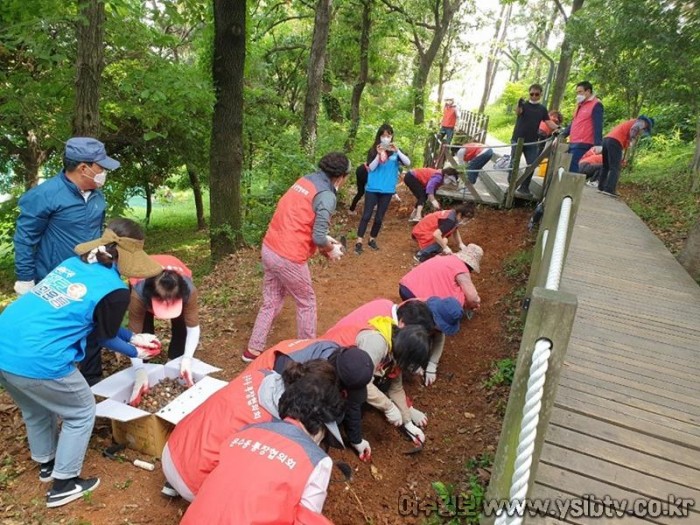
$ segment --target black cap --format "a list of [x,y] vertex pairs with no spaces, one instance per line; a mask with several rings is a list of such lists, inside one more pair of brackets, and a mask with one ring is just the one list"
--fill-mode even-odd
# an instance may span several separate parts
[[368,353],[355,346],[350,346],[340,350],[340,354],[335,361],[336,371],[342,387],[349,391],[363,388],[372,381],[374,370],[374,365]]

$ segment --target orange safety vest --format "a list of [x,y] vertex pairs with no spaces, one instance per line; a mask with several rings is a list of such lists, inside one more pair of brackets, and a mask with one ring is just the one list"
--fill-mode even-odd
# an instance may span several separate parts
[[279,201],[263,241],[265,245],[279,256],[296,263],[303,264],[313,256],[317,248],[313,241],[312,235],[315,218],[312,202],[318,191],[312,180],[307,176],[297,180]]
[[596,154],[593,147],[586,152],[580,160],[579,163],[580,164],[602,165],[603,161],[602,154]]
[[419,168],[411,170],[411,171],[417,180],[425,187],[426,187],[429,181],[436,173],[440,173],[440,169],[428,168]]
[[622,147],[623,150],[625,150],[629,147],[630,141],[630,131],[633,126],[637,121],[637,119],[631,119],[614,127],[606,136],[608,138],[612,138],[618,141]]
[[442,127],[450,128],[454,128],[456,124],[457,118],[457,110],[455,106],[445,106],[443,112],[441,124]]
[[465,152],[464,161],[467,162],[471,160],[480,154],[487,145],[480,143],[467,143],[462,146],[466,150]]
[[197,496],[187,510],[180,525],[230,525],[259,524],[292,525],[297,523],[297,511],[304,491],[318,463],[328,456],[294,420],[278,421],[249,426],[230,436],[224,442],[220,452],[220,467],[209,475]]
[[457,228],[456,223],[456,213],[452,210],[441,210],[429,214],[419,221],[412,230],[412,236],[418,243],[419,249],[422,249],[436,242],[433,235],[438,226],[440,220],[451,218],[455,220],[455,227],[443,235],[445,238],[451,236]]
[[455,297],[463,307],[466,298],[456,279],[459,274],[469,273],[469,268],[455,254],[434,257],[418,265],[410,271],[400,280],[400,284],[407,288],[416,297],[429,297],[436,296],[442,298]]
[[578,105],[571,123],[569,139],[570,143],[594,144],[595,138],[592,115],[594,107],[601,102],[595,97],[585,101]]
[[197,494],[205,479],[219,463],[219,450],[226,437],[249,424],[271,421],[274,417],[259,405],[258,394],[263,379],[269,375],[271,370],[260,370],[244,371],[227,385],[214,394],[176,425],[167,442],[172,461],[181,478],[193,494]]

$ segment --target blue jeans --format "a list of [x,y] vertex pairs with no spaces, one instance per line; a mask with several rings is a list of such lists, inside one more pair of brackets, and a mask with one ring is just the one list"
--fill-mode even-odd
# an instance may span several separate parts
[[439,135],[444,136],[444,140],[447,144],[451,144],[452,138],[454,134],[454,128],[446,127],[441,127],[439,133]]
[[[42,463],[55,459],[52,477],[56,479],[69,479],[80,475],[85,454],[87,450],[95,420],[95,402],[94,397],[86,381],[79,371],[76,369],[67,376],[56,379],[36,379],[19,376],[0,370],[0,383],[8,392],[20,409],[26,426],[31,456],[34,461]],[[59,417],[62,422],[60,433],[56,432]]]
[[572,156],[571,162],[570,166],[569,171],[578,173],[580,172],[579,163],[580,160],[583,156],[594,144],[576,143],[572,143],[569,147],[568,151]]
[[478,170],[481,170],[488,162],[492,158],[493,154],[493,150],[490,148],[482,150],[482,152],[470,161],[467,166],[467,176],[469,181],[473,184],[477,181],[478,174]]

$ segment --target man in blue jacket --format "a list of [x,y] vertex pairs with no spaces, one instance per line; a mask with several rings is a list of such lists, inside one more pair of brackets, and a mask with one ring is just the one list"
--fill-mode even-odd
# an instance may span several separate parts
[[[52,178],[26,192],[19,200],[20,215],[17,220],[14,240],[16,281],[13,289],[22,296],[64,260],[73,256],[75,246],[101,236],[105,218],[105,200],[101,189],[106,180],[107,170],[113,170],[121,166],[119,162],[107,156],[104,145],[94,138],[73,137],[66,144],[63,159],[64,169]],[[86,357],[80,368],[89,385],[101,380],[102,372],[100,350],[96,342],[89,336],[86,352]]]

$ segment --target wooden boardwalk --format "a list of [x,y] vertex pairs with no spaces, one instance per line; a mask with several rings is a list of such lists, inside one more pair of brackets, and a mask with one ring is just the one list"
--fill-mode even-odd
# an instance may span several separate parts
[[579,303],[570,343],[542,453],[532,498],[574,498],[589,495],[632,501],[643,498],[666,501],[669,495],[696,500],[688,518],[628,516],[621,519],[559,517],[526,519],[527,524],[620,524],[677,523],[700,524],[700,289],[659,240],[624,203],[586,187],[579,211],[560,289],[577,294]]

